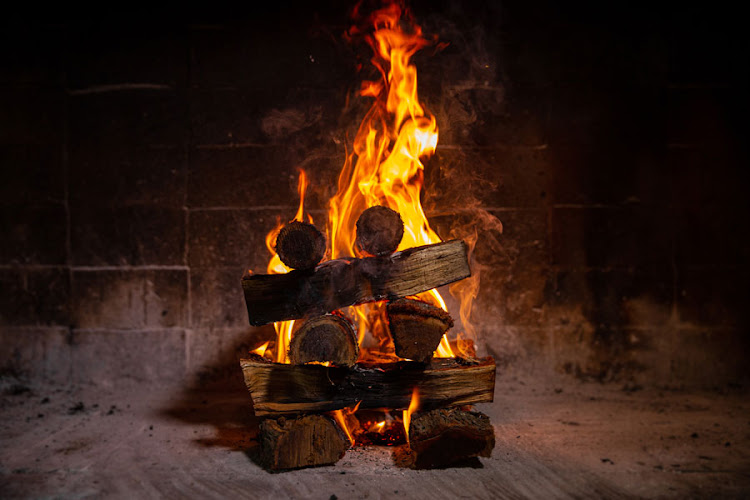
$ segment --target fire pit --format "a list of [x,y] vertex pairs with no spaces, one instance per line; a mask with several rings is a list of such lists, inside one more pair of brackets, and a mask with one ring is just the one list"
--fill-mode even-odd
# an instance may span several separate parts
[[493,358],[477,359],[472,336],[451,331],[455,322],[437,288],[466,279],[474,280],[459,299],[463,329],[469,333],[468,312],[477,282],[470,269],[470,255],[475,239],[443,241],[430,226],[419,199],[424,181],[423,158],[433,153],[438,141],[437,121],[418,101],[416,70],[410,59],[420,49],[432,44],[397,3],[364,15],[355,9],[356,24],[347,33],[352,40],[364,39],[375,52],[371,60],[381,79],[362,83],[361,95],[375,99],[354,140],[354,152],[347,157],[339,177],[338,191],[330,200],[325,237],[303,207],[308,180],[303,171],[299,178],[300,207],[292,221],[277,226],[266,238],[272,257],[265,275],[249,271],[242,281],[250,324],[257,326],[274,322],[278,338],[255,349],[241,364],[257,417],[264,417],[260,427],[261,461],[271,471],[336,463],[349,446],[364,444],[398,445],[397,463],[407,467],[424,468],[444,466],[479,456],[489,457],[495,444],[494,432],[487,416],[471,410],[468,405],[493,401],[496,368]]

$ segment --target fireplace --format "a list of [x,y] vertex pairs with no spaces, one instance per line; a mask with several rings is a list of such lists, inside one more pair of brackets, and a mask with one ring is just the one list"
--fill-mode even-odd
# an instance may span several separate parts
[[[744,67],[740,63],[741,27],[719,9],[586,5],[411,1],[413,19],[434,44],[415,53],[420,100],[435,117],[440,136],[433,155],[424,159],[423,209],[431,227],[445,242],[481,208],[503,223],[503,232],[479,230],[470,270],[482,277],[471,315],[478,358],[492,357],[496,363],[494,402],[475,405],[492,421],[496,443],[492,456],[470,466],[415,472],[395,467],[392,446],[354,446],[335,465],[270,475],[252,460],[261,429],[238,361],[267,342],[278,342],[272,325],[251,326],[239,279],[248,270],[267,275],[266,235],[298,210],[300,169],[309,177],[305,208],[323,234],[341,169],[372,99],[357,96],[368,73],[371,48],[341,39],[351,24],[351,4],[308,5],[292,11],[272,4],[248,17],[179,20],[168,16],[119,24],[30,20],[4,28],[0,146],[2,206],[0,333],[5,449],[0,454],[0,488],[18,496],[120,492],[230,491],[234,485],[283,496],[415,493],[415,478],[429,478],[425,493],[461,492],[454,483],[520,496],[551,496],[551,490],[578,496],[740,494],[747,492],[744,426],[747,343],[747,223]],[[398,428],[402,407],[385,416],[357,411],[371,441],[380,440],[376,426]],[[448,291],[443,294],[457,334],[463,330],[459,304]]]

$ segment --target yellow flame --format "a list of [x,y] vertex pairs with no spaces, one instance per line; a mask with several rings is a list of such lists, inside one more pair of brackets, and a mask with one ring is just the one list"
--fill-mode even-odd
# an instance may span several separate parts
[[355,441],[349,428],[342,410],[336,410],[332,412],[332,414],[335,420],[346,434],[351,446]]
[[[331,244],[331,258],[360,255],[354,244],[356,236],[356,221],[362,211],[372,206],[383,205],[399,212],[405,226],[404,236],[397,250],[441,242],[439,237],[431,228],[419,199],[424,182],[424,165],[420,159],[434,153],[438,139],[438,129],[434,116],[425,111],[418,99],[416,67],[411,63],[411,56],[431,42],[422,37],[421,29],[413,24],[406,30],[401,27],[401,6],[393,3],[372,14],[374,32],[366,38],[375,53],[372,62],[380,74],[380,80],[364,82],[359,95],[376,98],[362,122],[354,140],[354,153],[347,156],[338,180],[338,190],[329,203],[328,233]],[[385,333],[374,321],[382,310],[380,304],[355,308],[361,344],[366,330],[370,330],[383,345]],[[435,289],[419,295],[421,299],[446,310],[444,301]],[[452,351],[445,337],[436,352],[438,357],[453,357]]]
[[411,417],[414,412],[418,409],[419,405],[419,396],[418,389],[415,387],[413,390],[412,397],[408,409],[403,411],[403,421],[407,444],[410,444],[409,437],[409,433]]
[[[279,363],[289,363],[288,351],[295,320],[285,321],[275,322],[274,325],[277,335],[277,340],[275,350],[275,361]],[[291,270],[281,261],[275,248],[275,243],[279,233],[284,225],[279,218],[275,228],[268,233],[266,237],[266,245],[269,251],[272,255],[267,268],[268,274],[285,274]],[[300,168],[298,182],[298,191],[300,198],[299,206],[296,214],[293,220],[302,222],[305,218],[304,203],[305,194],[309,183],[306,172]],[[309,223],[313,224],[313,218],[307,213],[307,218]]]
[[271,341],[267,341],[256,349],[249,351],[253,354],[259,355],[259,356],[263,357]]

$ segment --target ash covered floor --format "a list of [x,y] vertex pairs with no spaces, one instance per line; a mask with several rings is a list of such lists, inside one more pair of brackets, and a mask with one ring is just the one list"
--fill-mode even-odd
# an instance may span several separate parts
[[114,389],[34,387],[6,384],[0,410],[0,498],[52,497],[73,498],[100,497],[131,498],[168,497],[229,498],[491,498],[744,497],[750,494],[750,402],[745,391],[679,392],[574,382],[549,384],[545,382],[498,376],[495,403],[477,406],[492,418],[498,442],[491,458],[481,460],[481,465],[429,471],[404,470],[393,465],[390,448],[353,448],[334,466],[271,474],[259,468],[252,459],[257,429],[248,394],[236,384],[229,390],[178,391],[132,384]]

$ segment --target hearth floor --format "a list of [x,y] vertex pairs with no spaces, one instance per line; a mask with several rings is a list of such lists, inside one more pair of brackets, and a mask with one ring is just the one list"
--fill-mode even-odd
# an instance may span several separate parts
[[498,441],[491,459],[481,459],[481,468],[467,466],[433,471],[402,470],[393,465],[390,448],[354,448],[334,466],[270,474],[259,468],[252,459],[257,427],[250,408],[249,397],[242,387],[225,390],[179,391],[127,383],[118,384],[118,389],[7,386],[0,411],[0,497],[124,498],[179,497],[212,498],[407,498],[716,497],[740,497],[750,495],[750,401],[741,390],[702,392],[662,391],[654,389],[625,390],[620,386],[558,381],[554,383],[498,376],[495,403],[477,406],[491,417]]

